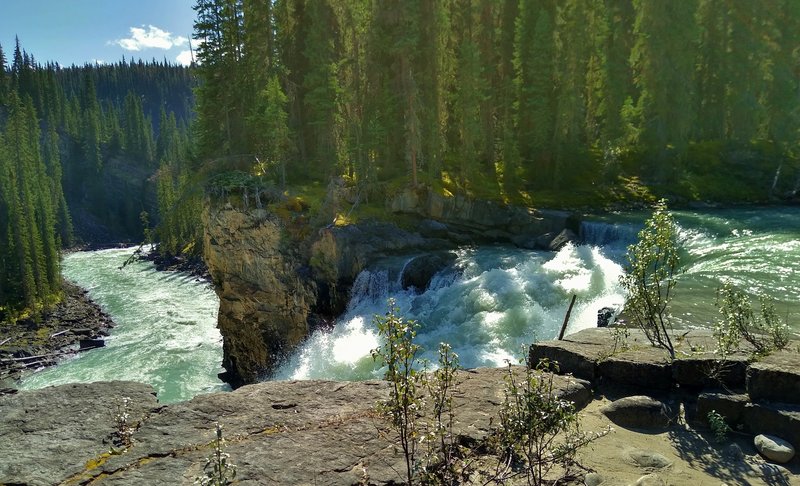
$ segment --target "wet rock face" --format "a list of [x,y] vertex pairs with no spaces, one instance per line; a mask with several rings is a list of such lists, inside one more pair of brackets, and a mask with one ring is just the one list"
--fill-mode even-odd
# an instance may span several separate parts
[[220,300],[218,326],[223,337],[223,365],[227,371],[223,379],[235,387],[254,382],[262,375],[272,370],[279,359],[305,339],[309,332],[309,317],[316,300],[316,286],[305,275],[296,242],[291,241],[278,217],[263,209],[243,211],[229,207],[209,208],[204,213],[204,257]]

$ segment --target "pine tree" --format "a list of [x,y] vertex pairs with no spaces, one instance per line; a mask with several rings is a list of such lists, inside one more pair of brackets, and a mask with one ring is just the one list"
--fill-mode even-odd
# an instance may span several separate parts
[[692,108],[693,92],[692,83],[695,60],[693,39],[695,2],[691,0],[676,2],[665,2],[658,0],[637,0],[634,4],[637,11],[635,26],[636,39],[631,60],[640,92],[638,102],[642,118],[640,141],[651,157],[652,162],[648,172],[660,179],[673,178],[682,169],[681,165],[688,143],[694,115]]
[[536,5],[532,2],[521,2],[519,16],[516,23],[514,65],[516,74],[515,83],[517,90],[517,124],[520,152],[525,164],[530,184],[539,187],[545,186],[551,180],[552,174],[554,107],[555,100],[554,85],[554,59],[555,53],[553,15],[547,4]]
[[339,130],[341,125],[340,103],[341,89],[338,82],[339,59],[336,19],[327,0],[319,0],[307,4],[304,21],[307,34],[303,53],[309,67],[304,76],[302,84],[303,92],[304,129],[308,152],[307,173],[320,177],[337,173],[341,162],[341,142]]

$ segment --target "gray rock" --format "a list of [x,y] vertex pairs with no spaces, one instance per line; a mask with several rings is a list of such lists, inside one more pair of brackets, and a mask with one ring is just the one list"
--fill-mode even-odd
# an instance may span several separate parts
[[730,445],[725,449],[725,456],[729,459],[735,461],[744,461],[745,457],[744,453],[739,445],[734,443]]
[[742,394],[731,394],[723,392],[705,392],[698,395],[697,406],[697,418],[700,423],[707,424],[707,417],[710,411],[715,411],[723,417],[728,425],[732,427],[742,423],[744,419],[745,408],[749,401],[749,396]]
[[657,474],[653,473],[641,477],[631,486],[667,486],[667,483]]
[[587,473],[584,478],[584,486],[598,486],[603,483],[604,479],[600,474],[592,472],[593,473]]
[[783,464],[789,462],[795,457],[795,449],[789,442],[779,437],[762,434],[758,434],[754,440],[754,444],[759,453],[768,459]]
[[540,249],[548,251],[558,251],[567,244],[579,241],[578,237],[571,229],[564,229],[556,234],[550,233],[543,235],[536,239],[536,246]]
[[623,454],[623,458],[629,462],[641,468],[658,469],[662,469],[671,466],[673,463],[661,454],[655,452],[638,449],[628,449]]
[[615,401],[601,409],[601,412],[613,422],[622,427],[631,428],[654,429],[662,429],[669,426],[670,420],[666,406],[662,402],[647,396],[630,396]]
[[117,404],[122,397],[130,398],[128,410],[132,422],[142,420],[158,406],[153,388],[148,385],[131,382],[98,382],[90,384],[71,384],[31,391],[21,391],[17,394],[0,396],[0,457],[5,458],[0,463],[0,484],[21,484],[42,485],[57,484],[83,471],[88,461],[96,459],[110,450],[112,435],[115,429],[114,417]]
[[747,372],[747,391],[753,401],[767,400],[800,404],[800,353],[787,350],[775,352],[750,365]]
[[431,280],[435,274],[445,269],[455,261],[456,257],[455,253],[445,252],[422,255],[415,257],[407,263],[401,276],[401,283],[403,288],[406,289],[413,287],[420,291],[424,291],[430,284]]
[[[226,451],[237,468],[237,480],[244,484],[317,484],[346,485],[357,484],[366,470],[372,484],[398,484],[404,469],[403,456],[395,451],[391,426],[376,411],[376,404],[388,397],[388,383],[381,381],[351,382],[313,381],[276,381],[244,386],[233,392],[199,395],[190,401],[158,406],[150,386],[124,382],[65,385],[0,397],[0,484],[50,485],[55,484],[86,484],[93,481],[114,485],[169,484],[190,484],[200,475],[211,451],[215,420],[222,424]],[[454,430],[463,440],[474,443],[490,434],[504,396],[503,390],[507,369],[466,370],[458,373],[459,393],[453,398],[458,420]],[[131,396],[130,415],[141,422],[133,437],[134,445],[121,454],[108,456],[116,398]],[[569,377],[553,375],[555,395],[581,405],[591,398],[588,383]],[[523,366],[511,369],[519,378],[524,374]]]
[[614,354],[598,363],[599,372],[604,378],[619,384],[641,388],[647,388],[657,390],[669,390],[672,386],[672,372],[666,351],[650,346],[645,347],[633,347],[627,350]]
[[672,366],[672,372],[675,382],[682,386],[693,387],[719,387],[723,386],[729,389],[739,389],[744,388],[747,368],[749,361],[749,356],[744,352],[728,355],[724,361],[712,353],[706,353],[683,355],[677,356]]
[[743,417],[744,429],[754,434],[767,434],[779,436],[793,444],[800,444],[800,406],[788,404],[760,402],[762,403],[748,403],[745,407]]

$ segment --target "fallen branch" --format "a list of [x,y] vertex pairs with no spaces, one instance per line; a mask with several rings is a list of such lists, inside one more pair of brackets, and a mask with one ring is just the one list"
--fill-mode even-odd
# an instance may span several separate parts
[[578,296],[574,294],[572,297],[571,302],[568,309],[559,334],[558,340],[562,340],[564,336],[566,329],[568,325],[571,313],[577,297]]

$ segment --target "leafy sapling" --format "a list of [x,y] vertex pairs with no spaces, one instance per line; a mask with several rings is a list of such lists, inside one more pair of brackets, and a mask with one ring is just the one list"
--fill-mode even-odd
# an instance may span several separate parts
[[133,445],[133,441],[132,437],[137,427],[131,424],[130,419],[129,407],[131,398],[127,397],[122,397],[116,401],[114,418],[115,428],[112,438],[112,453],[119,453],[123,452]]
[[431,377],[428,381],[427,386],[432,404],[432,419],[427,425],[427,432],[422,438],[427,446],[427,450],[422,473],[423,483],[438,484],[457,484],[459,475],[464,473],[465,467],[459,463],[461,456],[454,428],[456,422],[453,405],[453,393],[458,384],[456,374],[459,368],[459,360],[458,356],[447,343],[440,343],[439,350],[438,369],[433,372]]
[[195,484],[202,486],[226,486],[232,484],[236,476],[236,466],[229,461],[230,457],[227,453],[223,452],[224,442],[222,428],[218,422],[215,422],[215,428],[216,436],[213,442],[214,451],[206,458],[206,463],[203,470],[203,476],[196,478]]
[[393,298],[388,300],[388,312],[383,316],[374,316],[380,335],[386,340],[382,346],[371,351],[373,359],[382,361],[386,368],[385,379],[390,383],[390,395],[388,400],[381,405],[381,409],[389,418],[396,431],[405,459],[408,485],[412,483],[416,466],[417,448],[420,436],[420,425],[418,419],[424,402],[419,391],[424,387],[425,375],[416,369],[419,346],[413,342],[419,325],[414,320],[407,320],[399,315],[399,310]]
[[732,430],[725,420],[723,416],[714,410],[707,413],[707,420],[715,438],[716,442],[721,443],[725,441],[728,435]]
[[621,283],[627,292],[626,314],[643,331],[652,345],[664,348],[669,352],[671,360],[675,358],[675,349],[672,339],[672,326],[669,308],[679,269],[679,247],[677,239],[677,227],[672,216],[668,211],[666,201],[662,199],[656,205],[652,216],[645,222],[645,226],[638,234],[639,242],[628,247],[626,272],[621,278]]
[[789,330],[787,325],[779,319],[775,311],[773,302],[766,297],[760,295],[760,316],[754,312],[750,299],[744,292],[729,282],[725,282],[722,287],[718,289],[716,303],[722,317],[715,327],[714,332],[720,354],[726,355],[738,350],[742,338],[753,347],[756,355],[765,355],[774,350],[784,349],[789,344]]

